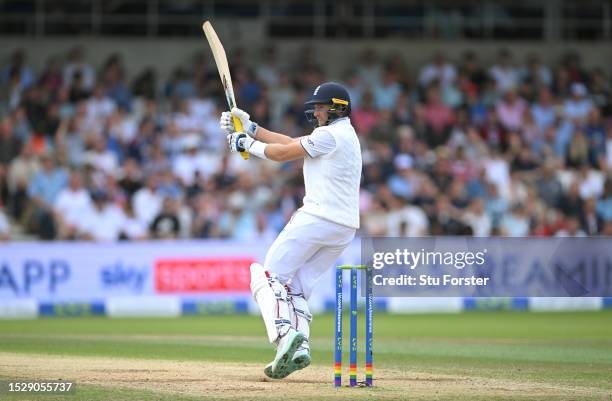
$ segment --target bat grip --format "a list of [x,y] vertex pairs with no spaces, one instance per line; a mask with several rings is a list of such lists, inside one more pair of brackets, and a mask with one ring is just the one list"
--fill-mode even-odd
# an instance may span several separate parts
[[[232,116],[232,121],[233,119],[234,126],[237,132],[244,132],[242,125],[239,118]],[[244,160],[248,160],[249,158],[249,153],[247,152],[240,152],[241,155]]]

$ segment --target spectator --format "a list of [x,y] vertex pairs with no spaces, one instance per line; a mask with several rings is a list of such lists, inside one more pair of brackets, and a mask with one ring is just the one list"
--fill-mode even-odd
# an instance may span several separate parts
[[579,189],[580,195],[584,200],[592,197],[600,197],[604,191],[604,184],[605,176],[601,172],[590,168],[589,164],[583,164],[578,171],[577,175],[580,182]]
[[536,54],[530,54],[527,58],[526,66],[521,71],[521,80],[525,83],[534,88],[541,88],[545,87],[547,88],[551,86],[553,81],[552,73],[548,67],[542,63],[540,57]]
[[560,156],[565,156],[568,145],[575,130],[583,127],[586,123],[589,115],[593,107],[592,101],[587,98],[587,90],[584,84],[580,83],[574,83],[571,87],[572,97],[565,101],[563,108],[563,121],[558,130],[555,140],[555,151]]
[[141,97],[148,100],[154,100],[157,95],[157,73],[151,66],[140,73],[133,81],[131,87],[132,94],[136,97]]
[[604,224],[603,219],[598,216],[596,208],[596,202],[595,198],[590,198],[584,201],[584,205],[579,216],[581,230],[585,232],[589,236],[594,236],[599,235],[603,228]]
[[465,235],[467,226],[461,221],[461,214],[451,205],[449,198],[445,195],[441,195],[436,199],[434,216],[430,216],[431,232],[435,235],[447,234],[452,235]]
[[583,200],[580,196],[579,188],[579,184],[577,180],[573,180],[570,185],[568,191],[564,193],[560,196],[559,203],[559,209],[567,216],[579,216],[583,214]]
[[255,74],[257,79],[269,88],[273,88],[278,84],[280,75],[279,67],[280,61],[277,56],[277,48],[273,45],[268,45],[261,53],[262,57],[257,66]]
[[39,81],[42,86],[50,93],[54,94],[62,88],[63,81],[63,77],[61,69],[61,65],[59,60],[56,56],[52,56],[47,59],[47,62],[45,68],[41,74]]
[[201,133],[201,120],[192,112],[191,103],[188,99],[181,99],[176,102],[177,106],[176,110],[172,115],[172,119],[175,126],[179,133],[184,135]]
[[596,203],[596,209],[598,216],[606,222],[606,223],[612,221],[612,177],[607,177],[604,187],[604,192],[600,199]]
[[512,237],[523,237],[528,235],[530,227],[529,219],[524,206],[520,203],[512,206],[511,213],[503,217],[500,223],[500,230],[502,235]]
[[74,239],[77,237],[79,225],[83,216],[87,214],[92,206],[91,198],[88,192],[82,185],[82,177],[80,172],[75,170],[70,173],[68,186],[60,191],[53,206],[55,222],[57,229],[57,237],[60,239]]
[[0,242],[5,241],[9,241],[11,237],[10,234],[10,225],[7,217],[5,213],[4,212],[2,204],[0,202]]
[[406,202],[402,202],[398,197],[396,204],[392,205],[392,211],[388,214],[387,235],[395,237],[419,237],[427,235],[429,228],[429,222],[426,214],[420,207],[411,205]]
[[16,109],[21,103],[24,88],[19,70],[16,68],[12,68],[9,72],[6,84],[0,86],[0,112],[3,116],[10,111]]
[[357,109],[361,106],[363,93],[365,89],[362,84],[356,71],[352,69],[348,71],[345,75],[346,82],[343,84],[349,93],[349,96],[351,100],[351,106],[353,110]]
[[492,107],[487,112],[485,120],[481,130],[481,135],[484,139],[486,145],[492,149],[495,149],[499,151],[505,150],[507,146],[507,139],[506,132],[499,120],[496,109]]
[[106,94],[114,101],[117,106],[131,112],[132,95],[124,80],[124,76],[125,74],[121,58],[118,54],[112,54],[107,60],[102,72],[102,82],[106,88]]
[[580,54],[574,51],[569,51],[563,58],[562,64],[567,70],[569,78],[571,82],[586,82],[587,78],[587,75],[582,67]]
[[577,168],[585,164],[589,164],[590,149],[589,148],[589,142],[583,130],[576,130],[570,141],[568,145],[568,150],[565,152],[566,156],[566,165],[570,167]]
[[93,203],[93,207],[88,208],[86,212],[81,215],[81,220],[79,227],[80,238],[87,240],[100,242],[113,241],[119,240],[124,226],[126,217],[122,209],[110,202],[107,194],[102,191],[94,191],[91,196]]
[[390,147],[398,142],[398,137],[397,128],[394,123],[392,118],[393,116],[391,112],[387,110],[383,110],[379,112],[377,125],[373,126],[369,137],[370,141],[374,142],[381,145]]
[[451,125],[455,122],[455,118],[453,110],[441,102],[439,87],[430,87],[427,91],[427,102],[423,108],[424,120],[427,125],[429,131],[428,142],[431,147],[435,147],[446,142],[449,138]]
[[94,143],[93,149],[84,154],[84,158],[88,163],[92,164],[94,168],[108,175],[114,175],[118,173],[119,164],[117,155],[107,148],[108,141],[103,138],[97,138]]
[[53,207],[60,192],[67,186],[68,176],[63,166],[57,166],[53,157],[49,154],[42,154],[41,159],[42,169],[33,175],[28,191],[29,198],[32,202],[33,211],[31,223],[34,231],[39,233],[42,239],[50,240],[54,238],[56,228],[53,219]]
[[84,53],[82,47],[75,47],[70,52],[68,56],[68,63],[64,66],[63,75],[63,84],[67,87],[73,87],[75,78],[76,79],[80,80],[80,87],[85,91],[90,91],[93,89],[95,81],[95,76],[94,71],[91,65],[84,61]]
[[234,192],[227,198],[227,209],[219,216],[219,228],[222,237],[240,240],[253,240],[256,236],[256,217],[255,213],[244,206],[247,202],[246,196],[240,192]]
[[455,153],[453,159],[450,163],[450,171],[453,177],[456,179],[464,181],[469,181],[477,176],[477,166],[475,160],[478,160],[478,158],[467,158],[465,152],[464,146],[459,146],[455,149]]
[[401,92],[393,108],[393,119],[396,125],[407,125],[412,123],[413,117],[413,105],[409,94],[405,92]]
[[468,205],[470,200],[465,186],[465,182],[460,179],[456,179],[451,183],[450,188],[448,194],[451,204],[458,212],[462,212]]
[[[270,118],[272,127],[280,129],[282,123],[286,112],[290,106],[295,96],[295,90],[290,77],[287,73],[281,72],[278,78],[278,84],[269,87],[270,93],[270,98],[275,100],[270,106]],[[354,110],[358,105],[351,95],[352,107]]]
[[376,52],[374,49],[368,48],[363,51],[361,57],[360,61],[357,66],[357,72],[360,80],[365,87],[372,88],[376,87],[379,84],[381,76],[381,65],[378,60]]
[[26,54],[24,50],[20,48],[15,50],[11,55],[9,63],[0,71],[0,85],[5,85],[9,83],[13,77],[19,77],[19,80],[21,89],[25,89],[34,84],[36,80],[36,78],[32,68],[26,64]]
[[590,89],[591,97],[596,107],[602,110],[603,117],[612,117],[612,101],[609,81],[604,71],[600,68],[595,68],[592,72],[589,80],[590,84],[589,89]]
[[76,118],[64,118],[60,123],[55,134],[55,139],[56,147],[66,152],[69,165],[73,167],[80,167],[84,162],[86,153],[84,140],[78,129]]
[[598,108],[594,107],[591,111],[587,119],[587,123],[584,129],[589,148],[588,152],[589,156],[589,161],[592,167],[605,170],[605,140],[606,132],[604,123],[602,119],[601,112]]
[[431,62],[425,66],[424,66],[419,75],[419,84],[424,88],[429,87],[434,81],[439,83],[442,88],[449,86],[455,83],[457,76],[457,71],[454,65],[446,60],[444,53],[440,52],[436,52],[433,57]]
[[561,184],[555,175],[555,165],[553,161],[546,161],[543,166],[541,176],[536,180],[535,185],[537,189],[539,197],[550,207],[557,207],[562,196],[563,190]]
[[605,156],[602,157],[603,161],[603,165],[605,166],[608,171],[612,170],[612,123],[609,123],[606,129],[605,150]]
[[388,235],[389,231],[388,225],[390,221],[387,217],[387,211],[381,201],[376,197],[374,197],[370,206],[367,211],[367,213],[362,216],[363,219],[362,228],[367,235],[376,236],[383,236]]
[[485,210],[484,203],[481,198],[475,198],[470,203],[462,218],[464,223],[470,226],[475,237],[486,237],[490,236],[492,228],[492,223],[491,219]]
[[485,169],[485,176],[487,181],[496,185],[500,194],[505,197],[507,197],[509,191],[510,177],[510,166],[508,162],[504,157],[504,154],[495,150],[492,150],[489,156],[483,161]]
[[16,135],[14,135],[13,121],[10,117],[6,117],[0,121],[0,166],[4,166],[6,168],[13,159],[20,153],[22,142]]
[[114,144],[115,152],[119,157],[123,157],[127,152],[129,147],[136,139],[138,132],[138,125],[132,114],[128,113],[126,109],[120,107],[111,114],[107,120],[107,133],[109,137],[109,141]]
[[495,81],[496,89],[499,93],[503,93],[512,88],[517,88],[519,85],[519,71],[512,65],[512,56],[508,50],[504,49],[498,53],[497,63],[489,69],[489,74],[494,81]]
[[578,218],[575,216],[568,216],[566,222],[566,226],[563,228],[556,232],[555,236],[560,237],[585,237],[586,233],[580,228],[580,224]]
[[137,241],[138,240],[145,240],[149,238],[148,231],[148,227],[143,222],[139,220],[135,214],[131,204],[128,202],[125,207],[125,219],[123,220],[123,224],[120,229],[120,239],[123,240]]
[[460,69],[466,76],[470,82],[474,84],[476,88],[476,91],[471,93],[472,94],[477,95],[484,86],[487,80],[487,74],[481,66],[479,61],[478,56],[474,51],[468,50],[463,54]]
[[541,133],[542,133],[548,128],[554,125],[557,115],[551,92],[548,88],[544,87],[539,90],[538,99],[531,107],[531,113],[535,122]]
[[143,185],[142,180],[142,175],[136,160],[132,159],[127,159],[124,163],[121,169],[120,178],[118,183],[121,188],[127,196],[129,204],[130,203],[134,195]]
[[498,228],[501,220],[502,220],[509,208],[509,204],[507,200],[503,197],[500,194],[497,186],[491,183],[486,183],[485,208],[488,215],[491,216],[492,230]]
[[180,229],[180,222],[178,217],[176,201],[167,197],[163,199],[161,210],[154,218],[150,226],[150,237],[157,239],[170,239],[178,237]]
[[162,203],[162,198],[158,192],[159,176],[156,174],[150,174],[146,180],[146,185],[135,193],[132,199],[132,207],[136,216],[139,221],[148,227],[150,225],[161,209]]
[[413,168],[413,158],[407,154],[400,154],[395,157],[394,162],[396,173],[394,174],[388,179],[387,184],[393,194],[404,199],[411,199],[415,194],[418,189],[419,179]]
[[85,102],[86,106],[86,116],[88,124],[104,124],[105,119],[109,117],[116,110],[116,104],[106,93],[106,87],[101,83],[97,83],[93,89],[92,96]]
[[509,131],[516,131],[520,130],[524,122],[523,118],[528,106],[524,99],[518,97],[515,87],[510,87],[506,89],[503,97],[496,105],[496,113],[503,128]]
[[361,106],[354,109],[351,114],[351,119],[355,125],[357,131],[360,136],[365,137],[369,136],[372,129],[377,123],[379,116],[379,111],[374,106],[374,101],[372,91],[365,91],[363,94]]
[[196,171],[203,177],[207,178],[214,173],[220,161],[219,156],[211,153],[199,152],[199,145],[200,141],[198,137],[193,134],[183,138],[182,144],[183,148],[183,153],[176,157],[172,169],[174,173],[181,181],[184,186],[189,186],[193,184]]
[[380,110],[388,111],[392,110],[398,99],[401,92],[401,88],[398,82],[395,73],[391,70],[387,69],[384,73],[382,82],[374,87],[374,100],[376,107]]
[[193,199],[195,213],[192,224],[192,233],[195,238],[212,238],[220,236],[216,222],[218,218],[219,211],[213,197],[207,194],[200,194]]
[[[168,197],[173,199],[177,199],[181,197],[183,193],[184,188],[180,185],[180,181],[173,175],[172,170],[168,169],[161,172],[159,178],[158,192],[162,198]],[[192,185],[198,181],[201,176],[198,170],[195,170]]]
[[39,171],[40,167],[38,160],[34,157],[32,146],[28,143],[22,147],[20,155],[13,159],[8,167],[7,178],[8,188],[11,201],[10,203],[11,213],[16,219],[21,219],[26,208],[28,197],[28,186],[35,174]]

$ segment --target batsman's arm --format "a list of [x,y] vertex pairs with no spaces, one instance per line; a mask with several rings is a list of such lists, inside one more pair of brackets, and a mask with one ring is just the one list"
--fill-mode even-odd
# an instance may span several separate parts
[[293,138],[286,135],[274,132],[264,128],[260,126],[257,127],[255,138],[260,141],[269,144],[289,144],[293,142],[298,141],[298,138]]
[[288,143],[276,143],[268,144],[265,148],[265,154],[268,159],[280,162],[288,161],[305,158],[308,154],[300,142],[289,137],[285,137],[291,141]]
[[303,145],[300,141],[293,141],[281,144],[280,143],[268,144],[261,141],[257,140],[243,132],[235,132],[227,135],[229,148],[231,152],[242,152],[247,151],[251,154],[259,158],[282,162],[303,158],[309,155]]
[[250,120],[250,115],[246,112],[236,107],[233,107],[230,113],[223,112],[219,122],[222,129],[228,133],[237,132],[244,132],[261,142],[269,144],[288,144],[294,141],[294,139],[286,135],[274,132],[264,128],[255,123]]

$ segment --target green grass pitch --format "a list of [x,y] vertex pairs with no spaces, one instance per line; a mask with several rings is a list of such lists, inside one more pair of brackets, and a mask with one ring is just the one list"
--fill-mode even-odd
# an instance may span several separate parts
[[[470,312],[459,314],[400,315],[374,314],[374,399],[455,400],[487,399],[556,400],[612,400],[612,310],[597,312],[530,313],[526,312]],[[274,355],[265,337],[263,324],[258,316],[233,315],[229,316],[207,316],[160,319],[154,318],[129,319],[87,318],[46,318],[35,320],[0,320],[0,379],[13,378],[11,372],[3,366],[3,355],[46,356],[106,358],[112,357],[142,361],[155,360],[207,363],[259,364],[262,368]],[[75,394],[63,396],[45,395],[41,397],[0,394],[0,399],[89,400],[123,400],[152,399],[185,400],[208,399],[194,391],[178,392],[159,391],[154,387],[129,388],[120,383],[82,384]],[[333,315],[316,315],[312,327],[313,369],[322,371],[321,379],[307,383],[316,391],[321,390],[321,399],[347,399],[341,389],[335,393],[327,393],[333,385]],[[472,394],[460,385],[454,395],[451,377],[465,378],[475,385],[492,386],[492,393]],[[385,384],[385,375],[392,376],[394,372],[411,372],[413,382],[402,389],[394,389]],[[359,381],[363,376],[364,354],[363,320],[359,322]],[[238,382],[235,391],[221,392],[216,396],[229,399],[249,399],[248,395],[241,394]],[[419,374],[440,384],[422,387]],[[578,389],[576,393],[563,397],[563,389]],[[345,362],[348,366],[348,338],[345,336]],[[293,398],[267,395],[265,399],[277,400]],[[544,390],[531,394],[525,392],[532,388]],[[489,383],[499,383],[500,391],[496,393],[494,386]],[[348,382],[348,375],[344,373],[343,381]],[[344,332],[348,334],[347,318]],[[264,384],[274,387],[278,382]],[[435,388],[444,390],[436,395]]]

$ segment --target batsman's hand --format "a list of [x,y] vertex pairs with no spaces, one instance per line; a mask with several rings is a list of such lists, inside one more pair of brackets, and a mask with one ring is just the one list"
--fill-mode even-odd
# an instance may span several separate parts
[[250,115],[244,111],[236,107],[234,107],[231,112],[223,112],[219,121],[219,124],[222,130],[224,130],[227,134],[231,134],[237,131],[233,121],[233,117],[239,119],[245,132],[250,136],[254,138],[256,134],[256,132],[258,125],[250,120]]
[[248,152],[250,148],[255,141],[254,139],[247,135],[243,132],[234,132],[227,135],[228,145],[231,152]]

